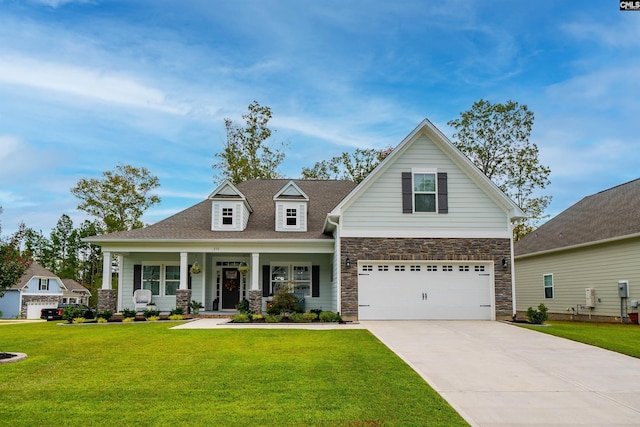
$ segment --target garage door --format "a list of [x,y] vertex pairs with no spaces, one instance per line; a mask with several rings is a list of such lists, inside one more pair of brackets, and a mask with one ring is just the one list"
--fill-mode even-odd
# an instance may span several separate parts
[[31,302],[27,302],[27,319],[33,319],[40,318],[41,313],[40,312],[41,308],[46,308],[57,307],[57,303],[49,303]]
[[492,320],[494,311],[491,273],[489,264],[471,263],[431,262],[427,264],[360,261],[358,267],[358,289],[359,319],[364,320]]

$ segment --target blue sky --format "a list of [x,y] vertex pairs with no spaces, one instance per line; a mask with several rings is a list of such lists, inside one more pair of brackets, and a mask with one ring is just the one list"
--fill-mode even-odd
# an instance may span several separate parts
[[554,197],[547,214],[555,215],[585,196],[640,177],[640,119],[640,12],[620,12],[618,1],[455,1],[278,1],[44,0],[18,1],[0,0],[0,200],[3,235],[15,231],[19,222],[48,234],[64,212],[78,223],[87,216],[75,209],[78,202],[69,190],[82,178],[97,177],[121,163],[145,167],[160,178],[162,203],[148,211],[143,220],[150,224],[199,202],[214,189],[214,153],[220,151],[225,138],[223,118],[239,121],[253,99],[273,110],[274,142],[288,143],[282,174],[297,179],[302,167],[355,148],[395,146],[426,116],[450,138],[453,131],[445,124],[481,98],[497,103],[512,100],[528,105],[536,116],[531,140],[539,146],[542,163],[551,167],[551,185],[546,192]]

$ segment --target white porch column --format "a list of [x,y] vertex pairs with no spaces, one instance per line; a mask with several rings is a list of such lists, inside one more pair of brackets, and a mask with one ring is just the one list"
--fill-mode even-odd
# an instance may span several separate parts
[[251,253],[251,262],[250,269],[251,275],[250,277],[251,281],[251,285],[250,290],[259,290],[259,253]]
[[184,252],[180,252],[180,282],[179,289],[184,290],[188,290],[188,273],[189,275],[188,268],[188,253]]
[[117,304],[117,311],[121,311],[123,307],[122,305],[124,284],[123,279],[124,275],[122,271],[124,264],[124,255],[118,255],[118,288],[117,293],[118,291]]
[[111,252],[103,252],[103,268],[102,281],[102,285],[101,289],[112,289],[111,279],[112,277],[112,256]]

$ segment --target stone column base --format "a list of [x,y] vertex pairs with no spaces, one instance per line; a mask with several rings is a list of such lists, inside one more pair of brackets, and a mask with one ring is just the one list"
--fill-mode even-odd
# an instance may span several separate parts
[[250,290],[249,293],[249,309],[254,312],[257,313],[261,313],[262,305],[262,291],[260,290]]
[[103,312],[109,310],[116,314],[117,310],[117,290],[113,289],[98,289],[98,312]]
[[188,289],[177,289],[176,292],[176,308],[183,308],[185,314],[189,313],[189,304],[191,300],[192,291]]

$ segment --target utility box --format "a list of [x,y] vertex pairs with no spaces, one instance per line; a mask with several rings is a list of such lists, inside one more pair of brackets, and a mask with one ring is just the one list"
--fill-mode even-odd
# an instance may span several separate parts
[[593,288],[586,288],[585,291],[586,297],[586,301],[585,306],[589,308],[594,308],[596,300],[595,295],[595,289]]
[[629,296],[629,288],[628,281],[619,281],[618,284],[618,294],[620,298],[628,298]]

